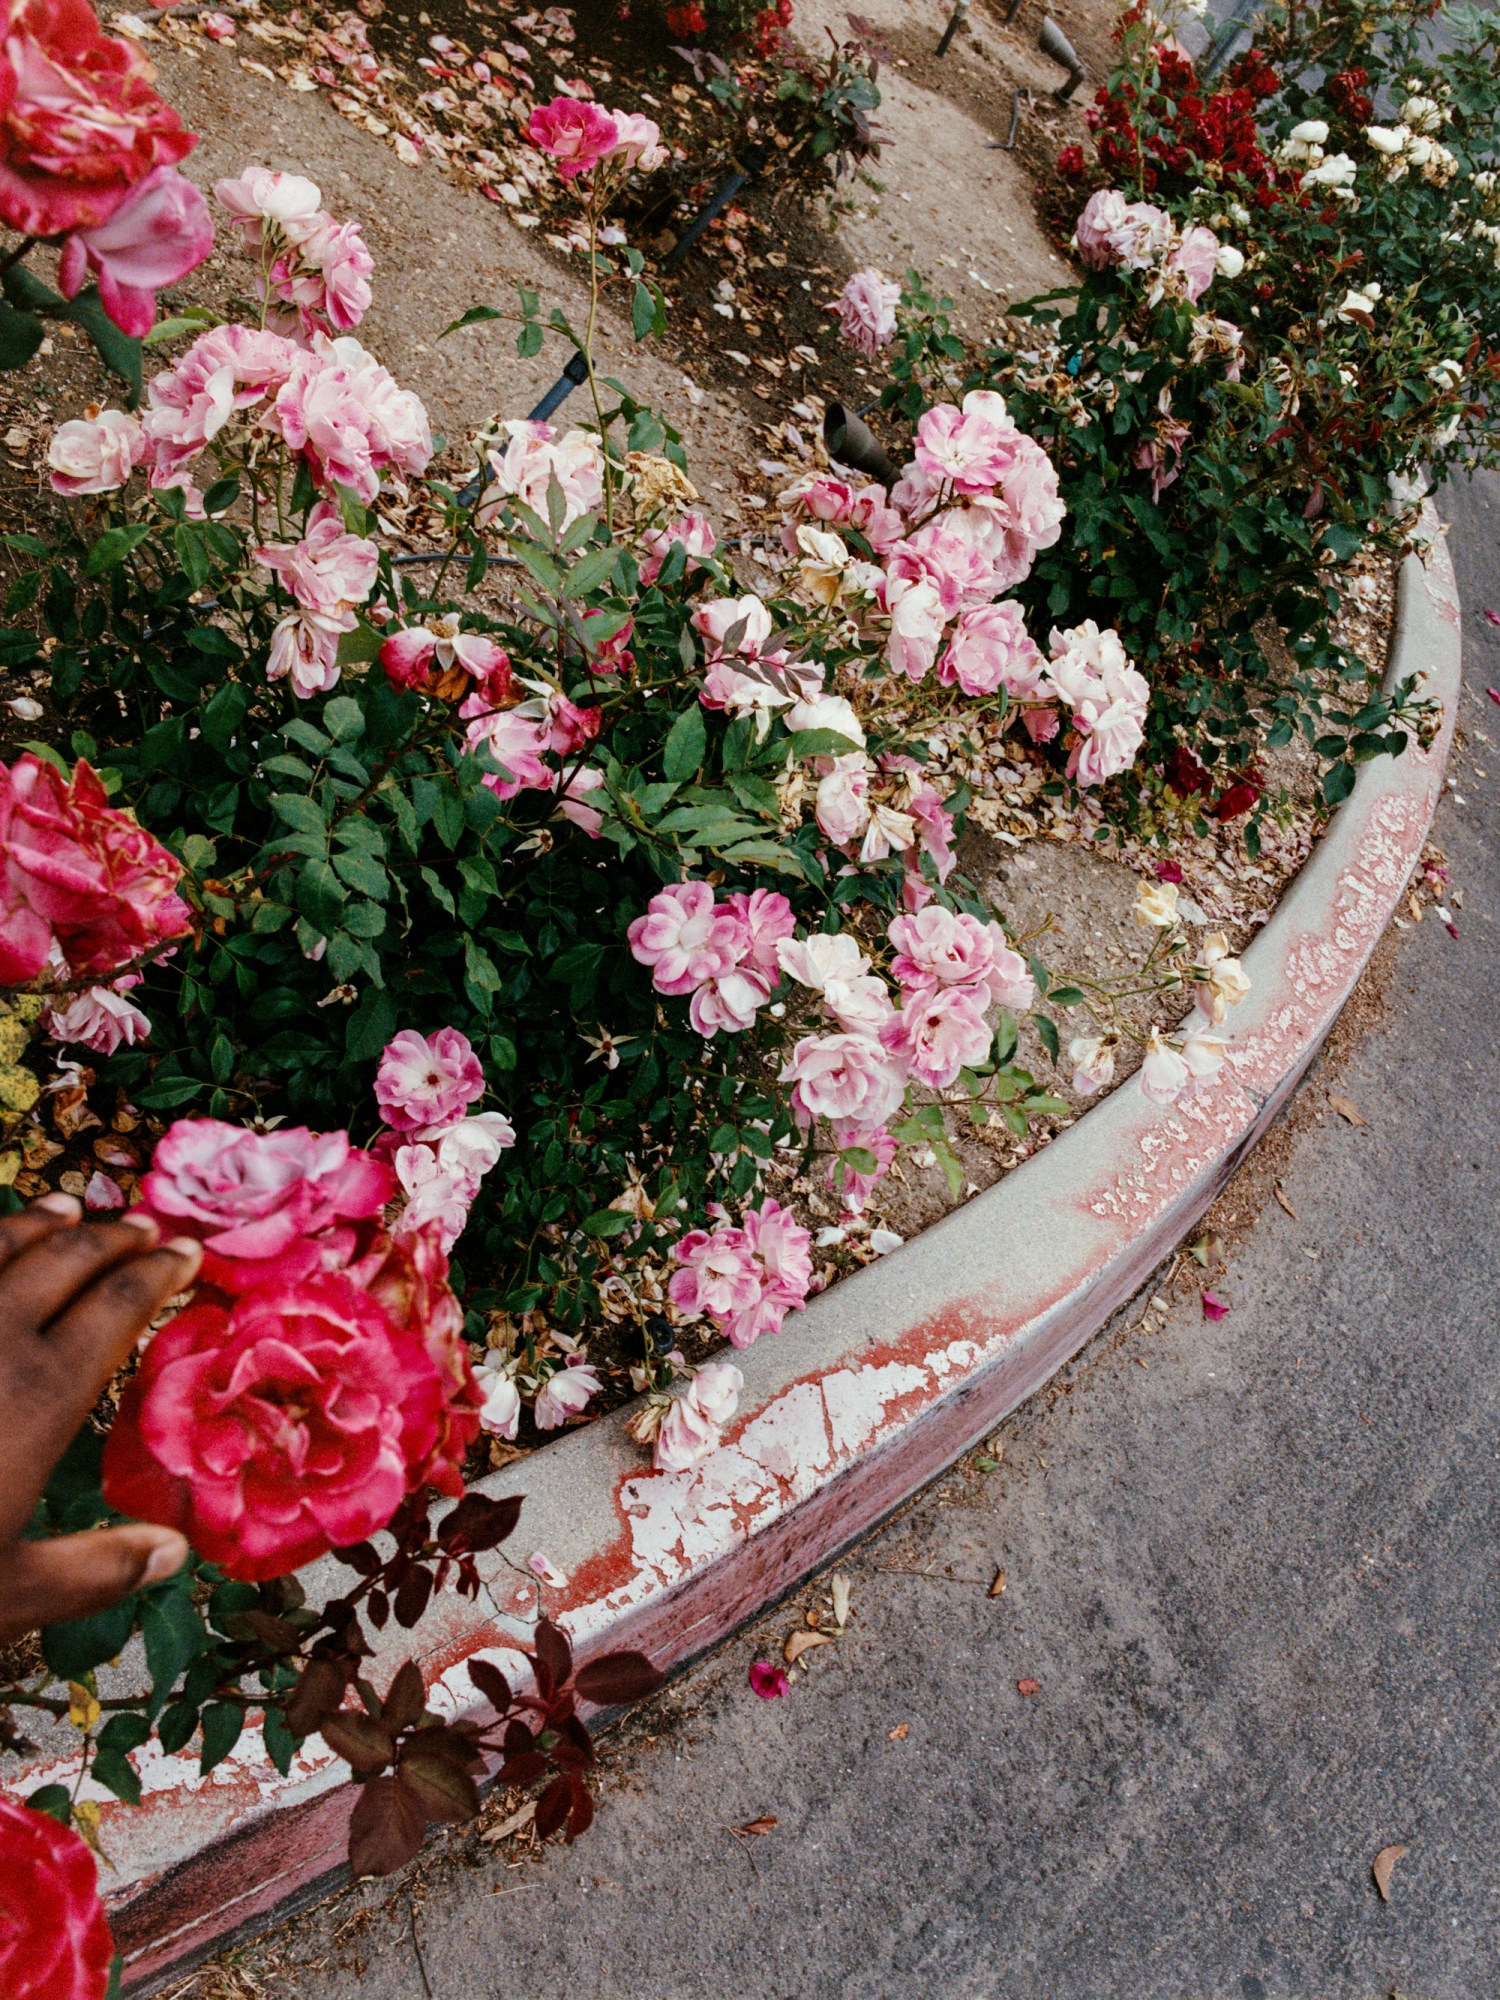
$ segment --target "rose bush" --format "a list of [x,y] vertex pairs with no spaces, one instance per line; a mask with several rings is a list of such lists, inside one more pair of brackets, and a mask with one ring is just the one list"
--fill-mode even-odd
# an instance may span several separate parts
[[95,1860],[80,1835],[44,1812],[32,1810],[0,1797],[0,1973],[8,2000],[101,2000],[115,1954],[99,1899]]

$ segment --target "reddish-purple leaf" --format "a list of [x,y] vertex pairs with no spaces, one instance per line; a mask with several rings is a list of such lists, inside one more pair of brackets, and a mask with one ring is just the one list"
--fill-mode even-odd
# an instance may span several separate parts
[[383,1706],[383,1719],[391,1731],[398,1734],[414,1727],[423,1715],[425,1707],[425,1689],[420,1668],[412,1661],[406,1661],[397,1672],[386,1695]]
[[389,1598],[385,1592],[377,1589],[372,1591],[367,1601],[367,1607],[371,1622],[377,1630],[382,1630],[388,1619],[390,1610]]
[[342,1702],[349,1678],[343,1668],[327,1660],[313,1659],[305,1667],[286,1705],[285,1718],[288,1727],[295,1736],[304,1737],[316,1731],[325,1718],[333,1714]]
[[557,1740],[551,1751],[554,1762],[561,1768],[584,1769],[595,1762],[593,1744],[587,1729],[576,1715],[569,1715],[557,1731]]
[[348,1710],[326,1718],[321,1725],[321,1733],[331,1749],[348,1762],[357,1774],[363,1775],[381,1771],[393,1758],[395,1747],[391,1732],[383,1723],[356,1710]]
[[573,1804],[573,1788],[568,1777],[559,1775],[544,1789],[537,1801],[535,1824],[538,1837],[544,1840],[557,1832],[568,1817]]
[[362,1576],[367,1578],[376,1574],[381,1566],[381,1558],[369,1542],[361,1542],[334,1552],[338,1560],[355,1570]]
[[1228,1313],[1231,1307],[1210,1290],[1204,1290],[1201,1295],[1203,1316],[1210,1321],[1221,1321]]
[[521,1495],[497,1499],[478,1493],[470,1493],[446,1516],[438,1531],[438,1542],[449,1552],[464,1548],[477,1553],[496,1547],[513,1533],[519,1519],[523,1503]]
[[561,1629],[549,1619],[540,1620],[535,1633],[537,1678],[539,1687],[544,1696],[549,1696],[567,1681],[572,1671],[572,1653],[570,1644]]
[[296,1626],[284,1619],[259,1609],[252,1609],[238,1615],[238,1622],[249,1630],[267,1652],[280,1656],[295,1653],[301,1644],[301,1635]]
[[603,1706],[633,1703],[647,1697],[662,1685],[665,1677],[646,1656],[637,1651],[618,1651],[593,1660],[579,1670],[575,1684],[580,1695],[591,1702]]
[[542,1752],[528,1751],[506,1759],[499,1768],[496,1776],[499,1783],[506,1785],[524,1786],[533,1783],[551,1768],[549,1761]]
[[364,1783],[351,1815],[349,1831],[349,1863],[355,1878],[389,1875],[413,1858],[420,1848],[427,1818],[422,1802],[408,1787],[393,1777],[375,1777]]
[[479,1793],[472,1778],[450,1757],[423,1739],[438,1732],[421,1732],[403,1746],[398,1769],[407,1785],[422,1804],[428,1818],[457,1824],[475,1815],[480,1807]]
[[477,1690],[495,1711],[497,1716],[502,1717],[508,1712],[513,1698],[509,1682],[499,1668],[492,1663],[481,1659],[469,1660],[467,1669],[471,1681]]
[[570,1844],[587,1831],[594,1818],[594,1803],[587,1786],[578,1780],[572,1787],[572,1804],[568,1822],[567,1839]]
[[507,1755],[514,1756],[530,1749],[535,1742],[535,1731],[518,1717],[510,1721],[505,1730],[502,1740],[503,1747]]
[[770,1662],[754,1661],[749,1668],[749,1680],[752,1690],[760,1697],[766,1699],[780,1698],[790,1693],[790,1683],[784,1668]]
[[408,1572],[397,1591],[394,1602],[394,1611],[397,1622],[405,1630],[416,1624],[425,1610],[431,1594],[432,1576],[425,1568],[413,1567]]

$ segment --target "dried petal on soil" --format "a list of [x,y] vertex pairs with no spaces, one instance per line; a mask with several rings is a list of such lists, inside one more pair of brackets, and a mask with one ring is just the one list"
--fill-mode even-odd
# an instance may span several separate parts
[[796,1631],[788,1637],[783,1648],[783,1657],[788,1665],[795,1665],[802,1655],[810,1649],[832,1643],[830,1635],[810,1630]]
[[1410,1851],[1407,1845],[1394,1844],[1381,1849],[1372,1862],[1372,1874],[1381,1899],[1386,1902],[1391,1901],[1390,1888],[1391,1879],[1396,1863]]
[[1328,1102],[1331,1109],[1353,1126],[1358,1127],[1365,1125],[1367,1121],[1352,1100],[1340,1093],[1328,1092]]

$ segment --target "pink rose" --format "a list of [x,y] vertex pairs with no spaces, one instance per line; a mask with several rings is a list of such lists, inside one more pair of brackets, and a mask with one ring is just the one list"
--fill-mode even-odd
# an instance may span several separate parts
[[896,952],[891,969],[896,978],[909,993],[944,986],[966,987],[980,994],[981,1005],[991,1000],[1011,1006],[1018,991],[1030,994],[1032,985],[1023,960],[1009,947],[1001,927],[993,923],[986,924],[966,912],[953,912],[933,904],[916,915],[899,915],[890,921],[887,935]]
[[881,1041],[864,1034],[840,1032],[802,1038],[780,1073],[781,1081],[793,1083],[792,1104],[799,1122],[806,1125],[821,1117],[873,1126],[885,1124],[903,1104],[906,1072]]
[[0,1796],[0,1988],[10,2000],[102,2000],[109,1982],[114,1946],[99,1895],[97,1862],[80,1835],[51,1816]]
[[59,265],[58,286],[65,298],[75,298],[90,270],[97,274],[101,301],[107,314],[125,334],[139,338],[149,331],[155,319],[156,292],[191,272],[206,258],[213,246],[213,228],[206,202],[199,190],[172,165],[161,165],[139,183],[105,221],[76,229],[66,240]]
[[143,422],[153,463],[152,486],[163,487],[221,431],[236,409],[244,409],[282,388],[298,359],[300,350],[277,334],[235,325],[213,328],[198,337],[170,369],[159,372],[148,385],[148,409]]
[[1119,189],[1103,189],[1091,194],[1078,220],[1075,231],[1075,241],[1081,261],[1090,269],[1103,269],[1118,261],[1114,236],[1127,225],[1129,202]]
[[780,975],[778,948],[781,941],[793,937],[795,920],[788,898],[778,891],[756,890],[750,893],[736,892],[726,897],[724,906],[742,921],[747,935],[744,963],[761,974],[774,986]]
[[740,1228],[726,1224],[711,1232],[696,1229],[685,1234],[674,1247],[673,1256],[682,1267],[669,1280],[669,1295],[679,1310],[689,1314],[706,1314],[722,1324],[752,1309],[762,1292],[761,1272]]
[[[662,567],[674,546],[681,543],[686,557],[685,575],[690,575],[713,553],[717,544],[714,528],[700,512],[689,511],[665,525],[647,529],[642,537],[642,555],[639,566],[642,583],[649,586],[657,581]],[[599,662],[595,662],[595,670],[600,670]]]
[[555,160],[560,177],[568,181],[587,171],[616,148],[620,138],[615,119],[596,104],[560,96],[545,106],[537,106],[532,112],[528,128],[530,140]]
[[377,1103],[386,1122],[395,1130],[422,1134],[431,1129],[450,1126],[483,1096],[485,1085],[482,1068],[468,1038],[455,1028],[445,1026],[425,1037],[415,1030],[402,1031],[386,1046],[379,1063],[374,1086]]
[[315,183],[305,177],[250,164],[237,177],[220,179],[215,185],[215,198],[231,215],[231,226],[238,231],[243,247],[256,257],[262,251],[268,226],[284,242],[298,244],[312,236],[325,220],[321,191]]
[[393,1232],[398,1237],[417,1231],[432,1231],[441,1249],[448,1253],[465,1230],[478,1183],[460,1169],[442,1165],[435,1150],[420,1143],[397,1148],[391,1161],[406,1204]]
[[487,773],[482,782],[498,799],[507,800],[525,789],[554,790],[558,782],[558,773],[544,761],[552,733],[544,715],[528,713],[522,708],[496,709],[488,693],[476,693],[460,704],[459,715],[467,719],[466,744],[471,754],[482,748],[502,767],[501,773]]
[[547,697],[548,747],[554,754],[565,756],[591,742],[598,736],[602,720],[602,709],[597,705],[579,706],[555,690]]
[[381,472],[390,469],[416,475],[425,470],[434,449],[424,408],[412,393],[400,390],[390,375],[350,336],[329,340],[318,334],[311,353],[299,353],[271,408],[270,420],[292,451],[305,459],[315,482],[350,486],[367,505],[377,498]]
[[858,351],[871,358],[893,338],[896,330],[896,312],[901,296],[900,286],[885,279],[877,269],[867,268],[856,273],[847,281],[840,295],[837,307],[842,335]]
[[1216,276],[1219,241],[1213,232],[1205,227],[1195,225],[1186,230],[1167,258],[1165,267],[1167,271],[1181,274],[1187,300],[1196,303]]
[[887,573],[924,577],[938,587],[947,617],[963,609],[988,604],[996,587],[994,566],[980,543],[959,533],[951,517],[935,517],[886,553]]
[[720,599],[701,606],[692,615],[690,624],[709,642],[706,651],[710,659],[727,650],[751,660],[761,654],[773,634],[770,611],[758,597],[747,595],[737,599]]
[[952,486],[960,494],[984,493],[995,486],[1003,476],[1012,455],[1015,440],[1021,435],[1004,410],[1004,400],[990,392],[986,403],[977,404],[971,395],[962,410],[950,404],[938,404],[926,411],[918,422],[915,464],[934,481]]
[[674,1256],[683,1268],[672,1275],[668,1289],[673,1304],[687,1314],[707,1313],[736,1347],[748,1346],[763,1333],[779,1330],[787,1312],[803,1304],[812,1281],[809,1233],[772,1198],[758,1210],[747,1209],[740,1227],[724,1221],[713,1232],[691,1231],[675,1247]]
[[560,1428],[571,1417],[581,1414],[601,1386],[593,1363],[573,1361],[547,1378],[535,1400],[534,1418],[538,1428],[544,1430]]
[[1130,767],[1144,739],[1144,723],[1149,701],[1149,685],[1130,662],[1117,633],[1086,619],[1080,626],[1051,633],[1052,655],[1044,673],[1044,689],[1057,694],[1069,706],[1078,740],[1070,756],[1067,773],[1084,786],[1096,785]]
[[281,1127],[263,1134],[210,1119],[176,1120],[157,1144],[149,1170],[140,1183],[140,1207],[169,1235],[188,1235],[204,1243],[203,1282],[237,1293],[259,1285],[290,1283],[318,1270],[342,1268],[359,1248],[394,1191],[395,1180],[386,1165],[351,1145],[346,1132],[315,1133],[303,1128]]
[[615,111],[609,114],[616,129],[615,152],[624,165],[649,173],[663,165],[669,157],[668,150],[663,143],[659,126],[647,116]]
[[854,767],[852,758],[820,780],[815,795],[815,819],[820,830],[835,846],[847,846],[862,835],[870,820],[868,797],[869,776],[866,770]]
[[94,418],[69,420],[56,429],[49,446],[50,483],[55,491],[66,496],[89,495],[115,491],[124,486],[147,451],[143,427],[135,417],[107,408]]
[[747,945],[744,923],[731,912],[716,905],[712,886],[699,880],[668,886],[650,899],[645,913],[630,924],[627,933],[632,954],[640,964],[651,967],[656,991],[673,996],[688,994],[705,981],[719,977],[737,965]]
[[839,1195],[845,1211],[852,1214],[861,1214],[874,1189],[885,1176],[898,1150],[896,1139],[884,1125],[866,1125],[851,1121],[839,1121],[832,1126],[832,1141],[839,1154],[857,1150],[870,1153],[874,1161],[873,1170],[861,1169],[836,1156],[830,1167],[829,1180]]
[[340,678],[339,650],[342,637],[355,629],[358,621],[353,611],[337,609],[328,612],[306,611],[286,616],[274,627],[267,658],[266,677],[271,681],[289,677],[295,694],[302,699],[331,690]]
[[456,618],[448,616],[424,626],[405,628],[392,632],[382,645],[379,659],[393,687],[429,692],[456,665],[476,681],[488,709],[498,709],[508,701],[511,691],[510,658],[503,648],[484,635],[460,632]]
[[489,452],[490,481],[480,498],[475,517],[480,526],[491,526],[509,497],[518,500],[545,521],[549,520],[549,495],[554,483],[562,494],[563,506],[560,529],[564,532],[585,515],[598,511],[603,503],[605,460],[596,436],[577,428],[558,436],[551,425],[541,421],[507,420],[502,426],[508,440],[502,449]]
[[183,866],[127,813],[109,806],[102,783],[87,763],[80,760],[69,779],[29,752],[8,769],[0,764],[0,984],[24,984],[45,968],[54,940],[72,974],[111,973],[154,945],[191,930],[190,912],[175,893]]
[[934,1090],[946,1089],[957,1079],[960,1069],[984,1061],[994,1040],[983,1014],[983,1000],[965,987],[943,987],[914,993],[881,1033],[881,1043],[910,1068],[911,1076]]
[[464,1311],[449,1283],[449,1262],[434,1230],[429,1228],[386,1237],[382,1231],[350,1272],[351,1278],[385,1313],[400,1335],[412,1334],[421,1342],[438,1376],[442,1397],[434,1439],[426,1454],[407,1467],[410,1490],[429,1485],[455,1499],[464,1493],[463,1465],[466,1452],[477,1437],[483,1399],[472,1365],[472,1352],[464,1336]]
[[603,813],[587,803],[588,794],[607,788],[606,773],[593,766],[585,765],[573,769],[567,776],[560,793],[558,810],[561,815],[593,839],[599,839],[603,824]]
[[715,1425],[724,1425],[734,1416],[739,1394],[744,1385],[744,1377],[740,1369],[728,1361],[711,1361],[700,1366],[687,1392],[688,1399]]
[[940,590],[930,581],[914,581],[897,576],[888,579],[880,592],[891,623],[886,655],[893,670],[916,682],[922,680],[935,664],[946,624]]
[[711,1039],[720,1028],[731,1033],[743,1032],[753,1025],[757,1011],[769,999],[770,987],[763,977],[742,967],[735,967],[700,984],[692,994],[689,1015],[694,1029],[706,1039]]
[[991,695],[1002,686],[1013,699],[1034,695],[1044,656],[1026,631],[1020,604],[1009,600],[961,612],[938,667],[938,681],[944,685],[957,685],[970,696]]
[[94,987],[70,997],[63,1005],[52,1004],[43,1016],[43,1028],[60,1042],[80,1044],[101,1055],[111,1055],[121,1046],[130,1047],[150,1038],[151,1020],[123,994],[106,987]]
[[342,334],[360,324],[373,299],[368,280],[375,262],[363,240],[360,224],[351,220],[338,225],[325,217],[325,225],[299,247],[301,274],[292,276],[292,295],[308,332],[322,324]]
[[[937,789],[928,782],[917,787],[906,808],[915,825],[918,851],[933,860],[938,882],[945,881],[952,868],[954,860],[953,835],[954,817],[947,810]],[[908,867],[914,865],[909,857]]]
[[77,0],[10,0],[0,64],[0,222],[21,236],[51,237],[104,224],[154,169],[179,163],[197,142],[151,87],[152,68],[136,44],[102,33],[91,7]]
[[720,1440],[719,1426],[687,1394],[673,1400],[664,1413],[654,1444],[653,1465],[658,1472],[678,1472],[686,1470],[718,1447]]
[[340,510],[327,500],[318,502],[309,515],[304,538],[293,544],[266,544],[251,550],[255,560],[275,572],[297,603],[308,611],[330,612],[366,601],[378,573],[380,551],[377,543],[345,532]]
[[444,1410],[444,1384],[417,1331],[396,1325],[372,1293],[339,1273],[261,1288],[228,1304],[193,1304],[156,1333],[122,1398],[105,1449],[103,1484],[108,1501],[122,1512],[181,1529],[199,1553],[239,1580],[258,1581],[281,1575],[385,1527],[431,1456]]

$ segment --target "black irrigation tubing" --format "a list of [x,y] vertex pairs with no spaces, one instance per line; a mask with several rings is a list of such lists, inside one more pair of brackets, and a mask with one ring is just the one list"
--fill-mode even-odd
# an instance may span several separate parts
[[664,275],[674,272],[707,229],[748,182],[764,169],[768,156],[768,149],[759,145],[746,146],[734,163],[734,169],[715,194],[701,209],[662,261],[660,268]]

